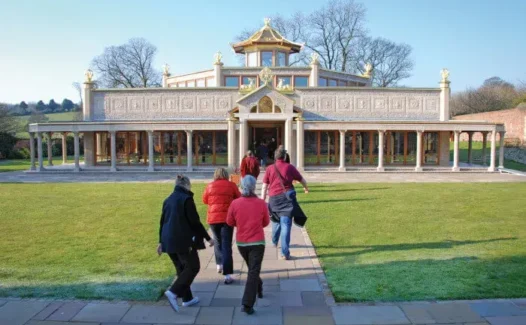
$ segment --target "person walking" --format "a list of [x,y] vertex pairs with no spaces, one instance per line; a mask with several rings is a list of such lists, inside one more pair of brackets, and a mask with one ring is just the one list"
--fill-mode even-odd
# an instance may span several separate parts
[[250,175],[257,179],[260,173],[260,166],[258,160],[254,155],[250,149],[242,160],[240,168],[241,176],[244,177],[247,175]]
[[163,203],[160,225],[159,236],[159,244],[157,248],[157,252],[159,256],[163,253],[167,253],[176,268],[177,274],[177,278],[169,289],[164,294],[175,311],[179,311],[179,307],[176,299],[181,296],[183,308],[199,303],[199,298],[193,296],[190,287],[194,279],[200,270],[200,262],[197,250],[205,248],[204,240],[207,240],[210,246],[214,246],[214,241],[211,239],[200,220],[193,197],[191,190],[191,184],[189,178],[182,175],[178,175],[176,181],[176,185],[172,194]]
[[259,158],[261,161],[260,166],[262,167],[266,167],[266,163],[268,158],[268,148],[265,141],[261,141],[260,145],[257,149],[257,153]]
[[224,168],[217,168],[214,173],[214,181],[208,184],[203,194],[203,203],[208,205],[207,216],[207,222],[210,226],[216,243],[214,249],[217,271],[225,276],[224,281],[225,284],[230,284],[234,281],[231,276],[233,272],[232,243],[233,233],[233,229],[226,224],[226,219],[228,210],[233,200],[239,198],[241,195],[236,184],[228,180],[228,171]]
[[269,201],[269,209],[274,213],[279,216],[279,222],[272,222],[272,242],[276,248],[281,238],[281,258],[287,260],[291,258],[289,249],[292,224],[292,213],[294,208],[295,192],[292,182],[296,181],[300,182],[303,186],[305,193],[308,193],[308,187],[307,182],[295,167],[291,164],[286,162],[287,154],[286,150],[280,146],[275,153],[276,163],[267,169],[264,176],[261,198],[265,201],[268,191]]
[[260,273],[265,249],[265,239],[263,230],[270,222],[268,208],[266,202],[258,198],[255,193],[256,185],[256,180],[252,175],[248,175],[241,179],[241,197],[233,201],[228,211],[227,218],[227,224],[233,227],[237,227],[236,241],[239,251],[247,265],[248,269],[248,273],[247,280],[242,301],[242,311],[250,315],[254,313],[254,305],[257,297],[263,298],[263,283],[260,277]]

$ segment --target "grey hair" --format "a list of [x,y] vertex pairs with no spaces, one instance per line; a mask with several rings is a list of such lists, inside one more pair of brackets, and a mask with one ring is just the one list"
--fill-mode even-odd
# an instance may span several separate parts
[[253,155],[252,151],[250,150],[248,150],[246,154],[247,157],[252,157]]
[[241,179],[241,192],[242,196],[247,197],[252,196],[256,196],[255,192],[256,188],[256,180],[253,176],[249,175],[247,175]]
[[275,159],[280,160],[284,160],[286,156],[287,152],[284,148],[280,146],[275,152]]
[[180,186],[186,189],[186,190],[190,190],[191,188],[191,184],[190,180],[187,176],[181,175],[177,175],[176,182],[176,186]]

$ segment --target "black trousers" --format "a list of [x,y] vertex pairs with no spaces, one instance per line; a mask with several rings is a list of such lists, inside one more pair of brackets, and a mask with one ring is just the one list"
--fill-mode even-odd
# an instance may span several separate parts
[[238,246],[239,251],[241,255],[245,261],[248,267],[248,271],[247,282],[245,288],[244,294],[242,300],[242,305],[249,307],[253,307],[255,303],[258,292],[262,292],[262,287],[263,283],[260,277],[260,273],[265,249],[265,245],[255,245],[253,246]]
[[193,296],[190,287],[200,269],[200,263],[198,254],[196,250],[192,248],[189,252],[181,253],[172,253],[168,254],[176,269],[177,273],[177,278],[171,286],[170,291],[176,295],[182,298],[183,302],[187,302],[193,299]]
[[211,224],[210,227],[213,233],[215,240],[214,251],[216,263],[218,265],[223,265],[223,275],[233,274],[232,240],[233,238],[233,228],[229,226],[225,223],[220,223],[218,224]]

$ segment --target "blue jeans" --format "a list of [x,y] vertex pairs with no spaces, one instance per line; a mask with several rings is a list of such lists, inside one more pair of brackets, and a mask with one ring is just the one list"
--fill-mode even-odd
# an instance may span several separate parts
[[272,222],[272,240],[273,244],[277,246],[279,240],[281,237],[281,246],[282,256],[286,257],[290,257],[290,250],[289,252],[291,230],[292,226],[292,217],[282,216],[280,218],[280,222],[278,223]]
[[233,228],[229,226],[225,223],[220,223],[218,224],[211,224],[210,227],[213,233],[215,241],[214,249],[216,264],[218,265],[222,265],[223,269],[223,275],[233,274],[232,240],[233,238]]

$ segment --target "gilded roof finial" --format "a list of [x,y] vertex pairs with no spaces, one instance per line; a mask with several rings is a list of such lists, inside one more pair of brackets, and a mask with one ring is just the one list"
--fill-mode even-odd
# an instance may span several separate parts
[[441,82],[449,82],[449,74],[450,74],[448,69],[444,68],[441,71]]
[[169,71],[170,67],[168,64],[164,64],[163,67],[163,75],[168,76],[170,75]]
[[85,83],[92,83],[93,75],[93,71],[91,69],[87,69],[85,73]]
[[264,25],[266,26],[270,26],[271,18],[266,17],[265,19],[264,17]]
[[222,55],[223,54],[219,51],[215,53],[214,58],[214,64],[221,64]]
[[266,85],[272,81],[273,77],[273,75],[269,67],[264,67],[261,71],[259,75],[260,81],[262,81],[264,85]]
[[370,78],[371,76],[371,72],[372,74],[373,67],[371,63],[366,63],[364,67],[364,72],[363,76],[366,77]]

